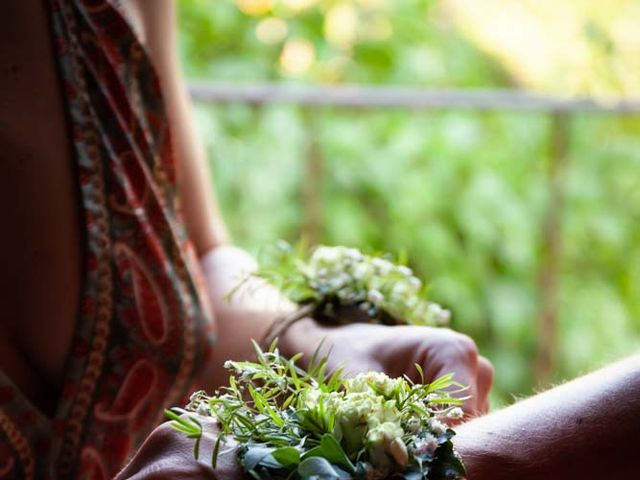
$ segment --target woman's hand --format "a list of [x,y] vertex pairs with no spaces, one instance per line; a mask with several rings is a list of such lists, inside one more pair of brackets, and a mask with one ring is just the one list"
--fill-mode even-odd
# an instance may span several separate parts
[[[479,356],[474,342],[468,337],[448,329],[410,326],[391,327],[367,324],[355,324],[332,328],[319,326],[313,320],[304,320],[293,325],[283,338],[283,353],[290,354],[301,351],[310,357],[323,339],[323,353],[330,351],[329,359],[332,369],[343,365],[348,373],[373,370],[384,371],[393,377],[405,374],[417,380],[416,362],[422,366],[427,382],[447,373],[455,372],[455,378],[470,387],[468,393],[472,398],[465,403],[466,412],[473,415],[486,412],[488,404],[487,399],[493,376],[493,369],[487,360]],[[166,423],[154,430],[125,469],[117,476],[115,480],[203,480],[207,479],[238,480],[245,478],[241,469],[237,463],[235,445],[229,442],[222,446],[215,471],[210,465],[211,455],[218,431],[214,421],[202,418],[205,428],[205,433],[201,441],[199,461],[195,461],[193,454],[194,440],[189,439]]]
[[359,323],[338,327],[323,327],[310,320],[303,320],[291,326],[281,340],[282,351],[287,355],[303,352],[308,360],[322,340],[322,355],[328,354],[331,368],[343,367],[350,374],[372,370],[383,371],[393,377],[407,375],[414,380],[420,380],[414,364],[419,364],[423,369],[426,381],[431,381],[444,374],[453,373],[454,379],[470,388],[462,396],[470,396],[463,408],[470,417],[485,413],[488,409],[488,395],[493,379],[493,368],[487,359],[479,355],[477,347],[471,338],[449,329],[413,326],[385,326]]
[[[448,373],[454,373],[457,381],[470,387],[464,395],[472,396],[465,404],[464,409],[470,415],[485,413],[488,408],[488,395],[493,377],[493,370],[490,363],[479,355],[474,342],[468,337],[448,329],[410,326],[396,326],[392,327],[359,323],[340,327],[324,327],[309,318],[291,325],[279,338],[279,347],[287,357],[302,351],[305,355],[303,361],[310,358],[323,340],[324,355],[331,348],[330,362],[333,367],[342,365],[351,373],[373,370],[383,371],[392,376],[407,375],[417,381],[416,362],[423,368],[426,382]],[[255,260],[249,255],[236,247],[224,246],[211,251],[200,260],[208,283],[210,296],[218,322],[219,337],[223,340],[214,349],[214,358],[204,376],[203,387],[209,391],[227,381],[228,373],[221,367],[226,359],[243,360],[254,355],[250,339],[258,341],[263,338],[270,324],[283,316],[295,311],[297,307],[284,297],[275,289],[256,279],[253,284],[246,283],[229,303],[227,295],[246,275],[257,267]]]

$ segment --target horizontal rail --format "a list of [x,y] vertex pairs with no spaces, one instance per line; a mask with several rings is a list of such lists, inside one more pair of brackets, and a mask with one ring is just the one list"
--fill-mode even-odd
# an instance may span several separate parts
[[399,87],[353,86],[306,86],[279,84],[237,85],[206,82],[191,82],[190,87],[191,96],[197,101],[217,103],[233,103],[264,104],[283,103],[314,106],[331,106],[365,108],[399,108],[429,110],[447,109],[486,110],[503,110],[566,113],[603,113],[623,115],[633,115],[640,114],[640,99],[626,99],[611,101],[597,100],[585,97],[569,98],[541,95],[515,90],[478,90],[424,89]]

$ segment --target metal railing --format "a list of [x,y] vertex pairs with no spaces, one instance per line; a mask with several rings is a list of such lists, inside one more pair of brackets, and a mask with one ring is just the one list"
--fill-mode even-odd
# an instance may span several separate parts
[[193,100],[205,102],[224,103],[238,102],[258,105],[280,103],[286,103],[307,106],[324,106],[370,108],[395,108],[428,110],[451,109],[480,110],[501,110],[562,113],[568,114],[589,113],[597,113],[621,115],[640,115],[640,99],[607,101],[583,97],[569,98],[539,95],[517,90],[471,90],[425,89],[389,87],[339,86],[301,86],[274,84],[238,85],[204,82],[194,82],[189,85]]
[[311,110],[318,107],[337,107],[371,109],[392,108],[431,111],[448,110],[497,111],[515,111],[547,114],[549,118],[549,130],[547,174],[548,207],[540,227],[542,231],[542,257],[538,275],[540,306],[537,328],[539,341],[535,368],[538,381],[546,381],[553,371],[558,319],[558,294],[566,184],[565,179],[570,158],[572,117],[584,114],[603,114],[619,116],[640,116],[640,99],[606,101],[587,98],[568,98],[540,95],[514,90],[436,90],[395,87],[341,86],[297,86],[277,84],[248,85],[244,86],[213,83],[192,83],[189,88],[194,101],[209,103],[242,103],[256,105],[284,103],[304,107],[308,133],[306,171],[313,182],[306,182],[302,194],[305,236],[312,241],[318,238],[322,220],[322,204],[320,184],[322,172],[322,157],[317,140],[316,129]]

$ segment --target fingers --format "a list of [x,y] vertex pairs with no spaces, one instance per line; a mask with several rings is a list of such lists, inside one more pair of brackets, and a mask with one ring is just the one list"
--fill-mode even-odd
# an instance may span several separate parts
[[459,396],[468,397],[462,407],[465,414],[465,420],[472,416],[476,416],[486,413],[489,405],[488,396],[493,380],[493,368],[487,359],[479,355],[478,349],[474,341],[468,336],[449,330],[442,330],[437,342],[434,342],[432,337],[421,364],[425,367],[425,371],[431,371],[426,380],[432,380],[444,374],[453,373],[455,381],[467,386],[467,390]]
[[464,421],[468,420],[472,417],[483,415],[487,413],[489,409],[489,393],[493,382],[494,374],[494,370],[492,365],[489,360],[482,356],[476,354],[475,358],[471,357],[467,358],[466,363],[459,363],[458,366],[453,365],[451,371],[455,374],[454,379],[460,383],[468,386],[468,390],[463,395],[470,397],[462,407],[465,414]]
[[494,378],[494,369],[489,360],[481,356],[478,358],[477,375],[476,380],[478,400],[477,402],[478,410],[478,414],[482,415],[487,413],[489,409],[489,394]]

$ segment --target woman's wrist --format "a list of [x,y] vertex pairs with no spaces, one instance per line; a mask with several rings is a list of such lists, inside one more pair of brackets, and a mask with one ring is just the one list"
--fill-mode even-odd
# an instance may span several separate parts
[[312,355],[327,335],[327,329],[319,325],[313,318],[307,316],[288,326],[278,338],[278,346],[282,354],[286,357],[290,357],[301,352],[305,354],[305,357]]
[[[254,257],[246,251],[233,245],[225,244],[212,249],[200,257],[201,266],[206,279],[213,308],[218,315],[220,322],[224,322],[225,313],[232,311],[235,319],[240,314],[256,318],[261,317],[262,322],[260,326],[253,326],[246,332],[264,348],[277,336],[278,347],[283,355],[289,357],[301,352],[308,358],[314,353],[323,340],[330,332],[330,328],[322,326],[309,316],[304,316],[288,324],[282,324],[283,329],[278,329],[278,325],[284,319],[291,316],[295,317],[296,313],[301,307],[293,303],[275,288],[261,279],[252,277],[258,266]],[[223,332],[227,329],[221,328]]]

